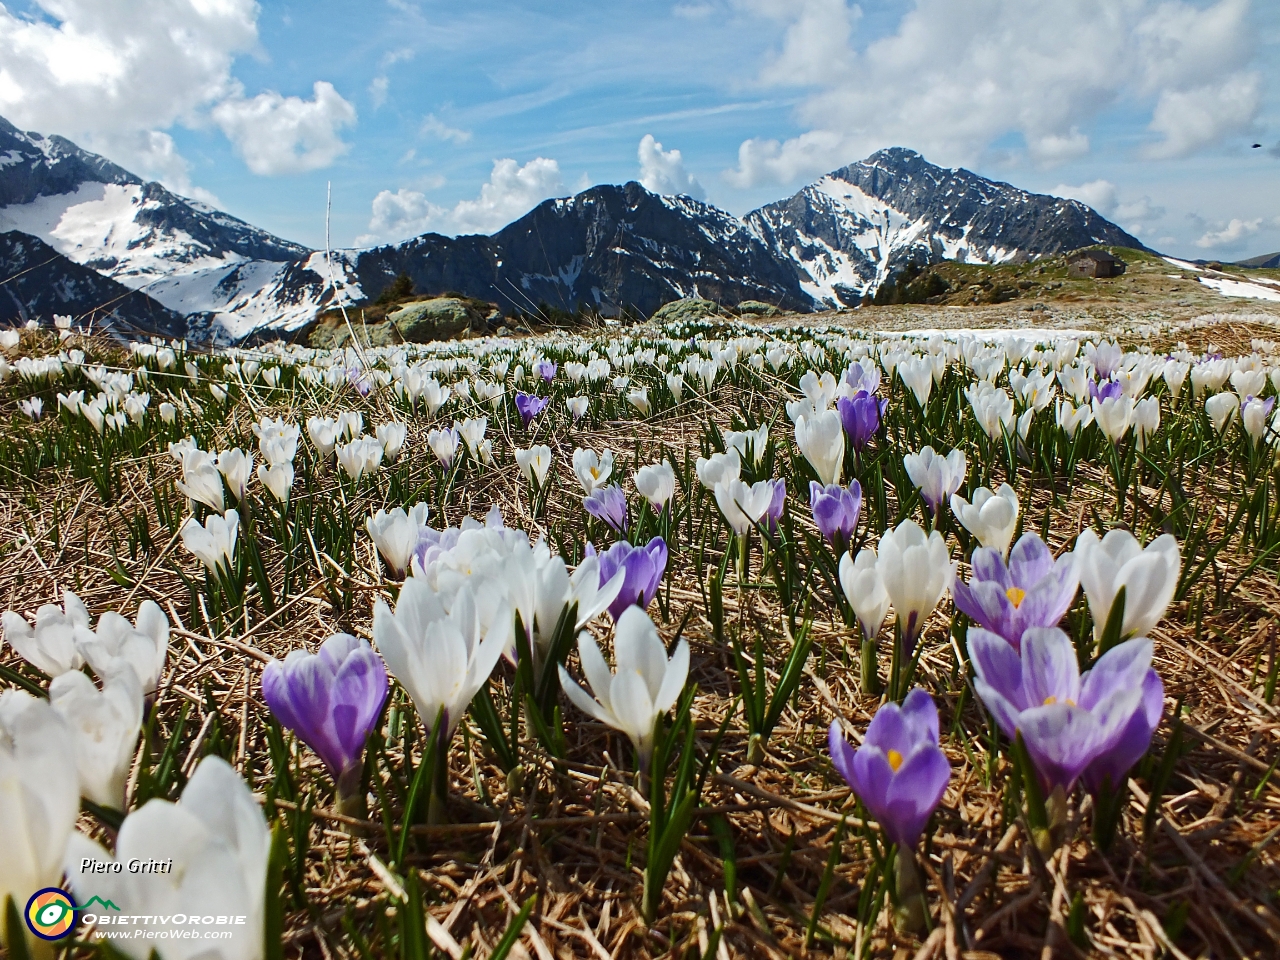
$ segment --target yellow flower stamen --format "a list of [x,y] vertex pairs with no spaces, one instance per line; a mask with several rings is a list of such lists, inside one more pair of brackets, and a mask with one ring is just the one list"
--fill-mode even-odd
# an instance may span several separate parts
[[1016,609],[1020,606],[1026,595],[1026,591],[1016,586],[1007,588],[1006,595]]
[[[1058,701],[1058,697],[1051,695],[1044,700],[1044,705],[1055,705]],[[1076,704],[1074,700],[1066,697],[1062,702],[1066,705],[1075,706]]]
[[903,757],[900,752],[890,749],[887,754],[887,758],[892,770],[895,772],[899,769],[903,761]]

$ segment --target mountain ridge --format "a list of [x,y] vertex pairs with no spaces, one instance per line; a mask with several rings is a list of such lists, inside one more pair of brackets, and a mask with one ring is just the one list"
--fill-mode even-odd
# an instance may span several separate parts
[[548,199],[491,235],[446,236],[432,233],[367,249],[335,251],[331,258],[145,180],[61,137],[24,133],[0,117],[0,229],[36,237],[70,262],[134,290],[184,318],[191,334],[225,342],[298,330],[324,309],[375,297],[402,272],[424,293],[455,292],[496,303],[506,312],[536,312],[543,304],[570,312],[585,308],[610,316],[631,313],[647,316],[669,301],[691,296],[733,305],[752,299],[797,312],[857,305],[901,273],[948,260],[992,264],[1051,255],[1093,244],[1146,248],[1140,241],[1080,202],[1031,193],[959,168],[941,168],[906,148],[889,148],[833,171],[792,195],[738,217],[692,197],[655,195],[638,183],[596,185],[571,197]]

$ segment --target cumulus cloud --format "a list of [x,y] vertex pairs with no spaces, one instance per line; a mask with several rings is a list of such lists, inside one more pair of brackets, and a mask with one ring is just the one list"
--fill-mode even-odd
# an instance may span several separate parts
[[1197,246],[1205,249],[1222,247],[1229,248],[1236,248],[1241,247],[1245,238],[1259,231],[1263,225],[1263,218],[1245,220],[1238,218],[1233,218],[1220,230],[1205,232],[1196,242]]
[[428,114],[421,123],[419,130],[420,135],[433,137],[442,140],[452,141],[456,144],[461,144],[471,140],[472,132],[448,126],[433,114]]
[[327,166],[350,147],[339,135],[339,130],[356,122],[356,110],[326,81],[316,81],[313,86],[313,98],[309,100],[268,91],[249,99],[238,96],[229,98],[213,108],[212,117],[231,141],[251,171],[262,176],[306,172]]
[[257,0],[35,0],[40,16],[16,15],[0,2],[0,113],[21,128],[64,135],[144,176],[155,178],[181,193],[208,201],[217,199],[189,183],[189,167],[167,130],[177,124],[200,127],[213,113],[257,173],[290,167],[268,141],[272,135],[285,137],[283,152],[293,154],[292,169],[311,169],[341,152],[324,130],[326,117],[331,130],[343,123],[345,101],[326,83],[313,102],[267,94],[248,100],[232,74],[234,59],[258,46]]
[[1165,208],[1154,204],[1150,197],[1145,195],[1137,199],[1123,200],[1115,184],[1105,179],[1099,179],[1079,185],[1060,184],[1050,192],[1056,196],[1080,201],[1133,234],[1142,235],[1153,230],[1166,213]]
[[374,199],[368,233],[356,238],[356,244],[362,246],[405,238],[432,231],[450,234],[492,233],[526,213],[539,202],[555,195],[564,184],[557,160],[538,157],[521,166],[511,158],[495,160],[489,180],[481,188],[478,198],[460,201],[450,208],[431,202],[422,191],[401,188],[395,192],[383,189]]
[[806,132],[788,140],[750,139],[740,145],[738,166],[724,174],[737,187],[788,181],[827,171],[890,144],[914,147],[934,161],[948,164],[977,163],[998,141],[1020,137],[1029,160],[1045,166],[1079,158],[1089,152],[1088,124],[1119,103],[1151,112],[1145,153],[1153,158],[1187,155],[1250,127],[1260,106],[1260,80],[1248,67],[1254,46],[1247,0],[1218,0],[1207,6],[1182,0],[1129,0],[1105,5],[1092,0],[1028,3],[1023,0],[917,0],[892,33],[868,43],[858,44],[858,8],[845,0],[737,0],[742,8],[785,24],[778,52],[761,69],[757,82],[768,87],[800,84],[808,90],[796,113]]
[[678,149],[664,151],[662,145],[650,134],[646,134],[641,140],[638,147],[638,158],[640,166],[640,182],[647,189],[654,193],[665,195],[686,195],[699,200],[705,200],[705,190],[696,178],[686,170],[681,153]]
[[235,91],[230,69],[235,56],[256,46],[258,5],[252,0],[224,0],[217,2],[146,0],[106,3],[101,0],[35,0],[47,20],[17,16],[0,3],[0,114],[22,128],[63,134],[145,175],[157,177],[188,193],[187,166],[163,130],[178,122],[196,122],[201,111]]

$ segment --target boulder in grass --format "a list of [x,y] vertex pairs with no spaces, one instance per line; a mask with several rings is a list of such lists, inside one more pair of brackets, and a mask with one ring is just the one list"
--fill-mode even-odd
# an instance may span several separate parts
[[767,317],[774,317],[779,315],[783,312],[774,305],[758,300],[746,300],[737,304],[735,310],[740,315],[747,315]]
[[650,318],[655,323],[684,323],[698,321],[710,316],[720,315],[721,311],[719,305],[711,301],[695,298],[687,298],[663,304]]

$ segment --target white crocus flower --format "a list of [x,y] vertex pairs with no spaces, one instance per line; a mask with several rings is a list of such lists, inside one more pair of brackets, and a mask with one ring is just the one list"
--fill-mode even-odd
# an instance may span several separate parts
[[903,459],[906,472],[932,510],[936,512],[947,499],[959,489],[967,473],[967,461],[963,450],[956,448],[949,452],[945,457],[935,452],[931,446],[926,445],[917,453],[908,453]]
[[428,432],[426,440],[428,447],[439,462],[446,470],[450,468],[457,453],[460,441],[457,430],[453,428],[447,429],[434,429]]
[[171,402],[166,401],[159,404],[158,411],[162,420],[166,424],[171,424],[175,423],[177,416],[177,406]]
[[1153,540],[1144,548],[1132,534],[1122,529],[1110,530],[1100,541],[1092,529],[1087,528],[1077,538],[1075,549],[1081,584],[1085,592],[1093,621],[1095,639],[1100,639],[1119,589],[1125,586],[1126,596],[1121,637],[1146,636],[1160,620],[1174,595],[1181,567],[1180,548],[1173,534],[1163,534]]
[[217,469],[225,480],[227,486],[238,503],[244,499],[249,481],[253,474],[253,455],[237,447],[220,453],[217,458]]
[[665,460],[658,464],[650,464],[640,468],[634,474],[634,484],[641,496],[657,510],[661,511],[674,495],[676,484],[675,473],[669,461]]
[[950,560],[945,541],[939,532],[934,530],[927,536],[922,528],[912,520],[905,520],[895,528],[886,531],[880,538],[877,554],[876,568],[883,580],[898,621],[902,626],[904,645],[909,653],[922,630],[925,621],[950,590],[955,578],[956,563]]
[[366,473],[375,473],[380,467],[383,456],[383,446],[373,437],[361,437],[347,444],[336,447],[336,456],[344,472],[353,480],[358,482]]
[[834,410],[824,410],[815,415],[800,417],[795,424],[795,437],[797,446],[802,454],[815,471],[823,485],[839,484],[842,476],[845,447],[845,435],[840,415]]
[[407,436],[407,425],[393,421],[378,426],[375,430],[376,438],[383,448],[385,459],[390,463],[395,462],[399,457]]
[[566,405],[571,415],[575,420],[579,419],[586,414],[590,399],[586,396],[576,396],[566,399]]
[[193,501],[200,503],[219,513],[225,509],[224,488],[222,476],[218,469],[217,460],[207,452],[193,448],[184,454],[182,460],[183,480],[176,483],[177,489]]
[[855,558],[846,553],[842,556],[839,567],[839,580],[846,598],[856,614],[865,639],[872,640],[878,635],[890,605],[890,598],[877,567],[877,554],[873,548],[868,547],[859,551]]
[[933,363],[929,358],[919,357],[898,364],[897,373],[905,385],[911,389],[922,408],[927,405],[934,384],[933,369]]
[[[165,940],[163,960],[259,960],[264,950],[264,904],[271,835],[261,809],[247,785],[227,762],[214,755],[202,760],[176,804],[156,797],[126,817],[117,837],[114,856],[81,834],[74,834],[67,846],[64,866],[76,899],[82,903],[95,895],[116,904],[123,912],[119,922],[102,929],[113,947],[136,960],[148,960],[156,943],[140,936],[155,929],[144,925],[149,917],[181,915],[246,917],[246,922],[229,926],[229,936],[212,943],[202,940]],[[131,872],[125,865],[157,859],[174,861],[166,873]],[[85,874],[79,870],[84,859],[115,865],[103,873]]]
[[427,503],[418,503],[407,512],[401,507],[379,511],[366,520],[366,529],[381,556],[397,577],[404,577],[407,572],[422,531],[426,525],[429,509]]
[[643,417],[647,417],[651,411],[651,405],[648,397],[647,388],[643,385],[635,385],[626,395],[626,399]]
[[698,457],[695,464],[696,474],[700,482],[707,490],[712,491],[722,483],[738,479],[741,467],[740,457],[736,449],[731,448],[724,453],[714,453],[708,458]]
[[1218,434],[1224,433],[1226,428],[1234,418],[1240,406],[1239,398],[1233,393],[1223,392],[1209,397],[1205,402],[1205,410]]
[[552,463],[552,453],[550,447],[546,445],[535,445],[526,450],[515,449],[515,458],[520,471],[525,480],[532,485],[536,484],[540,488],[544,485]]
[[690,657],[687,641],[681,638],[669,660],[655,626],[646,613],[634,604],[621,614],[615,629],[616,671],[611,671],[593,637],[585,631],[579,634],[578,649],[582,669],[594,697],[583,690],[569,675],[563,666],[559,667],[562,688],[572,703],[589,716],[627,735],[636,750],[638,770],[647,770],[653,747],[653,735],[657,718],[665,714],[678,699],[686,683]]
[[1058,401],[1056,412],[1056,423],[1065,432],[1068,437],[1074,437],[1080,428],[1093,422],[1093,415],[1092,408],[1086,404],[1076,408],[1071,402],[1064,399]]
[[589,449],[577,448],[572,453],[572,468],[587,497],[607,483],[612,474],[614,462],[614,453],[608,449],[599,454]]
[[322,462],[326,461],[335,451],[339,433],[337,422],[331,418],[311,417],[306,422],[307,433],[317,451],[318,458]]
[[460,422],[454,421],[454,427],[462,441],[465,445],[470,456],[474,459],[480,460],[479,451],[484,440],[488,422],[488,417],[467,418]]
[[681,403],[684,385],[684,379],[682,374],[678,372],[673,372],[665,375],[666,384],[673,397],[675,404]]
[[1259,369],[1238,369],[1231,373],[1229,379],[1233,389],[1242,401],[1247,397],[1255,397],[1261,394],[1266,385],[1267,379],[1265,370]]
[[1241,419],[1244,430],[1254,444],[1259,443],[1265,437],[1268,425],[1267,420],[1269,411],[1266,403],[1255,396],[1248,398],[1241,408]]
[[1004,483],[994,492],[986,487],[979,487],[974,493],[972,503],[957,494],[949,498],[952,512],[964,527],[977,538],[982,546],[998,550],[1003,556],[1007,556],[1017,526],[1020,506],[1016,492],[1008,483]]
[[[381,598],[374,605],[373,638],[388,667],[413,700],[419,716],[429,731],[443,707],[446,741],[450,737],[471,702],[513,640],[513,612],[499,589],[473,593],[470,583],[463,583],[453,598],[447,614],[440,595],[420,577],[410,577],[401,590],[394,613]],[[478,609],[482,597],[490,610]]]
[[1094,420],[1105,436],[1115,444],[1122,440],[1132,426],[1136,405],[1133,399],[1123,396],[1091,401]]
[[1160,406],[1158,397],[1149,397],[1137,402],[1134,411],[1134,427],[1139,451],[1144,450],[1147,439],[1159,429],[1160,423]]
[[450,390],[441,386],[439,382],[433,378],[429,378],[424,384],[421,395],[429,415],[434,416],[439,409],[447,402],[451,394]]
[[339,438],[346,437],[353,440],[359,437],[363,431],[363,415],[358,411],[345,411],[339,413],[335,421]]
[[111,809],[120,810],[124,807],[126,783],[136,749],[143,716],[143,691],[134,670],[121,662],[108,672],[98,674],[104,678],[101,690],[82,672],[72,671],[54,678],[49,688],[50,703],[67,722],[74,734],[74,758],[79,777],[81,795],[92,802]]
[[1012,433],[1016,428],[1013,398],[1001,388],[995,388],[989,381],[983,380],[964,390],[976,420],[988,437],[999,440],[1003,435]]
[[754,430],[736,431],[727,432],[724,437],[726,449],[732,448],[737,450],[743,462],[749,462],[755,467],[759,467],[766,451],[769,438],[768,424],[765,424]]
[[283,461],[270,465],[263,463],[258,466],[257,473],[260,483],[267,489],[274,499],[283,504],[288,501],[294,481],[295,475],[293,463],[288,461]]
[[54,604],[44,604],[38,608],[34,628],[20,615],[13,611],[5,611],[0,617],[4,630],[4,637],[17,653],[38,669],[52,677],[80,668],[84,662],[76,641],[77,630],[89,630],[90,618],[84,603],[71,591],[63,590],[64,603],[61,608]]
[[835,399],[838,388],[838,383],[834,375],[829,371],[818,375],[813,371],[808,371],[800,379],[799,386],[808,401],[820,412],[829,408]]
[[768,481],[760,481],[751,486],[739,479],[724,481],[717,485],[712,493],[726,521],[737,536],[744,536],[763,518],[771,503],[774,494],[773,485]]
[[[32,895],[44,888],[57,885],[63,874],[66,848],[80,810],[80,788],[76,766],[71,760],[75,752],[74,735],[63,717],[47,702],[15,689],[0,693],[0,852],[0,906],[10,897],[21,912]],[[4,939],[5,925],[0,923],[0,942]],[[15,945],[6,944],[12,957]]]
[[227,510],[226,515],[211,514],[207,517],[203,526],[193,518],[189,518],[181,529],[180,534],[185,548],[202,561],[210,572],[229,572],[233,563],[239,520],[237,510]]
[[136,621],[132,624],[117,612],[109,611],[101,616],[94,632],[82,627],[76,631],[78,649],[97,675],[104,678],[121,662],[128,664],[138,679],[143,695],[150,697],[155,693],[165,666],[169,650],[170,626],[166,615],[154,601],[146,600],[140,605]]

